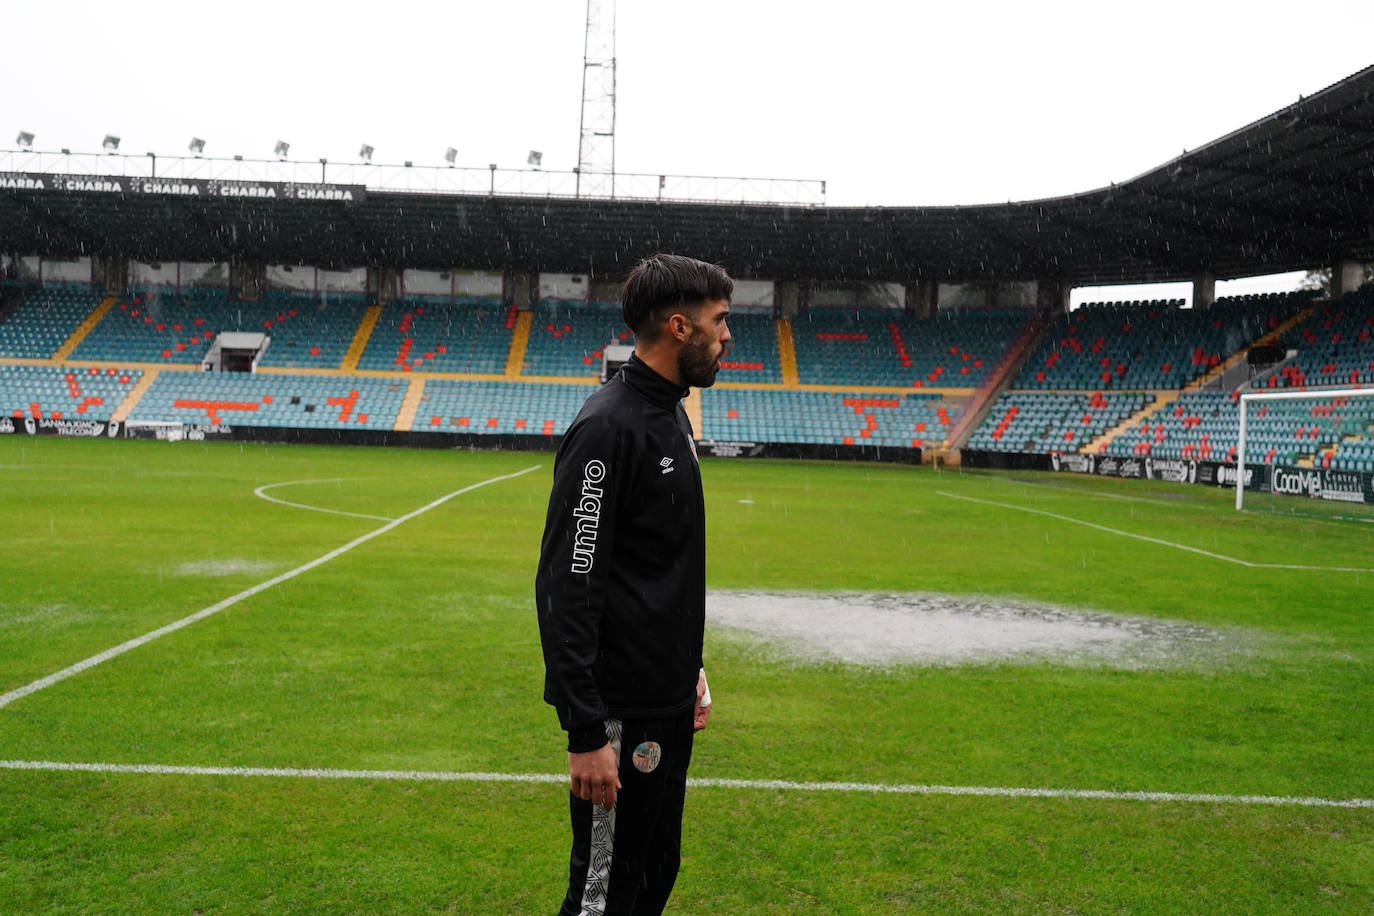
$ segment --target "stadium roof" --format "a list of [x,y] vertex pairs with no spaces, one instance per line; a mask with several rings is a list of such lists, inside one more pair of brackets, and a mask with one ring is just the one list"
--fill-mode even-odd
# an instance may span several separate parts
[[269,263],[554,271],[616,276],[648,252],[674,251],[725,263],[736,276],[829,281],[889,281],[1060,278],[1076,285],[1186,279],[1207,270],[1220,279],[1323,266],[1345,258],[1374,262],[1374,66],[1121,185],[1058,198],[984,206],[845,208],[541,198],[366,191],[352,201],[208,196],[26,188],[21,181],[0,188],[0,249],[56,257],[83,254],[120,255],[147,261],[244,259]]

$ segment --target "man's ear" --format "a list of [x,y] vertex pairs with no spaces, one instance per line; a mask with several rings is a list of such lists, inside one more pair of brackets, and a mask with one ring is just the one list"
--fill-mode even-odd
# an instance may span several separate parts
[[681,342],[687,339],[691,335],[694,325],[689,317],[681,313],[673,313],[668,317],[667,328],[674,338]]

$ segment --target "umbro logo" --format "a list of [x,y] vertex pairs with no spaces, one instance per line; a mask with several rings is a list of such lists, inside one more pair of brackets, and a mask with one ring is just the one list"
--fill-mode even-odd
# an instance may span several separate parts
[[670,457],[663,457],[659,463],[659,464],[662,469],[660,474],[665,475],[674,471],[673,463],[674,459]]

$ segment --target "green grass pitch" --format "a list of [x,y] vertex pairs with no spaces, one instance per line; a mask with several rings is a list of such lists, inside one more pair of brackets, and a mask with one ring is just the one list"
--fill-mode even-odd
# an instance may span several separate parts
[[[1374,534],[1366,524],[1234,513],[1229,490],[1043,475],[979,474],[884,466],[713,460],[703,463],[709,525],[708,584],[718,589],[926,591],[1003,596],[1236,629],[1253,637],[1254,651],[1220,661],[1134,669],[1056,661],[877,668],[791,659],[731,630],[707,632],[715,719],[696,744],[694,778],[1371,800],[1374,789],[1374,575],[1328,568],[1374,566]],[[551,455],[9,438],[0,439],[0,691],[3,695],[297,568],[459,488],[540,464],[540,470],[472,490],[224,610],[0,707],[0,760],[181,767],[282,768],[559,775],[566,767],[561,732],[539,697],[542,673],[531,592],[551,468]],[[1374,808],[1217,801],[822,791],[752,785],[690,789],[683,866],[670,911],[695,914],[890,913],[1368,913],[1374,910]],[[0,769],[0,913],[553,913],[566,875],[566,790],[556,783]],[[1174,543],[1253,562],[1328,567],[1311,571],[1248,567],[1169,546]],[[987,503],[1026,507],[1169,543],[1156,543]],[[300,480],[265,494],[352,515],[323,513],[262,500],[254,488]]]

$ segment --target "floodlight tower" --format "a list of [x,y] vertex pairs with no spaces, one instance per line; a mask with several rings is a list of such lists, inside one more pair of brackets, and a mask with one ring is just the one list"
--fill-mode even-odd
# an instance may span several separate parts
[[615,153],[614,133],[615,125],[615,0],[588,0],[584,52],[584,65],[577,186],[578,197],[585,191],[591,196],[614,197]]

